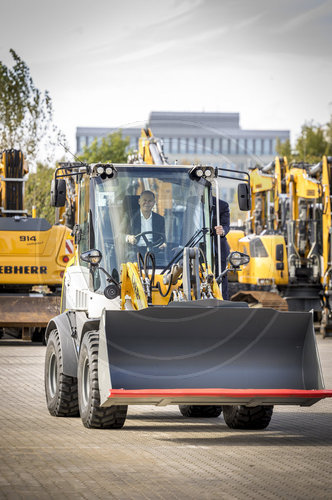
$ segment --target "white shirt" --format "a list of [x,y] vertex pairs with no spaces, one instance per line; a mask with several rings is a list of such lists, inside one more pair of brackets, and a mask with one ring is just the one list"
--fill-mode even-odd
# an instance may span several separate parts
[[[141,211],[140,213],[141,217],[141,232],[152,231],[152,211],[150,215],[150,216],[147,220]],[[137,242],[138,247],[139,246],[146,246],[146,244],[143,238],[141,237],[140,237]],[[152,237],[153,235],[152,233],[144,235],[148,241],[152,241]]]

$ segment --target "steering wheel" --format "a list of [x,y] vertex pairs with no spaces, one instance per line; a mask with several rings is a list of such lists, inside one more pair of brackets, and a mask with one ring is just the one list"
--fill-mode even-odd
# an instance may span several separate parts
[[[165,242],[165,238],[164,234],[159,232],[153,231],[145,231],[135,235],[136,240],[137,240],[141,237],[142,237],[148,249],[149,248],[158,248]],[[149,241],[147,237],[145,236],[148,234],[152,234],[157,237],[156,241],[155,242]]]

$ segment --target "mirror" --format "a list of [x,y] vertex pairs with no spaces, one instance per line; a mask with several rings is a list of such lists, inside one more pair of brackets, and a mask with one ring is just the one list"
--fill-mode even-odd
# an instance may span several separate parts
[[54,207],[63,207],[65,206],[66,198],[66,181],[63,179],[53,179],[51,185],[51,206]]
[[238,204],[241,211],[249,211],[251,208],[251,202],[250,189],[248,183],[241,183],[239,184],[238,185]]

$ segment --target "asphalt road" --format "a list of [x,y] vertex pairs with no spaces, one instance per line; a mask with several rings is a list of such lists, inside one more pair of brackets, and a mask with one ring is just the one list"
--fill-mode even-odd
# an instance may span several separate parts
[[[45,347],[40,345],[16,345],[10,342],[0,341],[0,498],[17,499],[144,499],[283,499],[332,499],[332,399],[321,401],[309,408],[276,406],[270,426],[264,431],[236,431],[228,428],[221,417],[214,419],[186,419],[180,415],[177,407],[130,407],[123,430],[104,430],[86,429],[79,418],[58,418],[50,416],[46,408],[43,381]],[[322,339],[318,336],[318,341],[326,387],[332,389],[332,338]]]

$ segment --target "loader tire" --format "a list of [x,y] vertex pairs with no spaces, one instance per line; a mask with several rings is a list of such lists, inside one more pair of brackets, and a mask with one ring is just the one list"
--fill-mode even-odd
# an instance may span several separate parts
[[127,413],[127,406],[123,405],[116,405],[109,407],[100,407],[100,399],[98,377],[98,359],[99,337],[96,331],[91,331],[86,333],[82,341],[78,365],[78,395],[80,414],[83,425],[88,428],[105,428],[120,429],[124,425]]
[[254,430],[265,429],[270,423],[273,411],[273,406],[264,406],[248,407],[240,405],[235,405],[233,406],[223,406],[223,415],[225,422],[230,428],[235,429],[248,429]]
[[222,406],[206,405],[179,405],[179,409],[181,413],[184,417],[195,418],[215,418],[219,417],[222,412]]
[[63,374],[63,356],[58,332],[56,329],[51,331],[49,336],[46,350],[45,367],[45,377],[44,375],[46,400],[49,412],[52,416],[63,417],[79,417],[77,378]]

